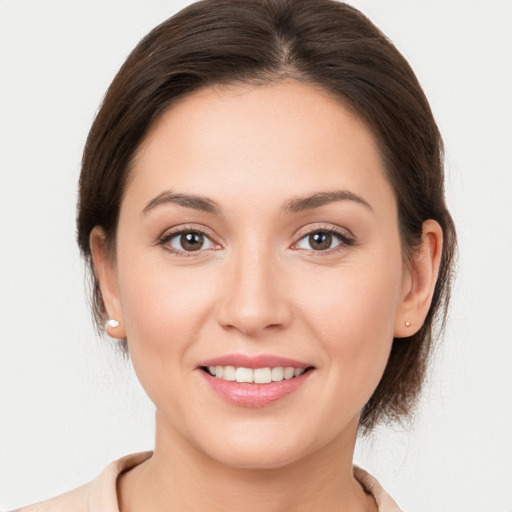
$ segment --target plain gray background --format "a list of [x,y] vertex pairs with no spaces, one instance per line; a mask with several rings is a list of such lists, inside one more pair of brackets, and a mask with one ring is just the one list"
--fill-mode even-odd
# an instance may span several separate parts
[[[105,90],[127,54],[144,34],[188,2],[155,0],[0,0],[0,508],[14,508],[59,494],[95,477],[109,461],[129,453],[153,448],[153,408],[128,368],[116,357],[112,341],[96,339],[85,300],[83,267],[74,240],[76,185],[84,140]],[[508,0],[353,0],[395,43],[412,64],[426,92],[445,139],[448,201],[458,228],[460,248],[459,270],[448,327],[412,430],[382,429],[358,447],[355,460],[376,476],[407,512],[510,512],[512,508],[512,338],[510,326],[512,313],[512,2]]]

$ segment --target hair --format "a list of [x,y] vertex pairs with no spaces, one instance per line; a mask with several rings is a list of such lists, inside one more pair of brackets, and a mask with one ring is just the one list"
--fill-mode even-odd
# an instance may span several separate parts
[[89,236],[94,226],[101,226],[105,232],[107,249],[115,255],[115,241],[121,201],[137,150],[159,116],[177,102],[199,89],[220,84],[267,84],[289,78],[320,86],[335,96],[364,122],[371,131],[379,147],[387,176],[396,196],[402,249],[407,262],[422,243],[422,225],[425,220],[434,219],[441,225],[444,239],[440,270],[430,308],[424,323],[417,333],[405,339],[394,338],[389,359],[380,383],[361,413],[360,426],[367,433],[379,422],[402,420],[410,416],[422,386],[434,341],[443,329],[449,300],[456,241],[455,229],[444,198],[443,143],[426,98],[414,73],[404,57],[376,26],[355,8],[333,0],[202,0],[187,7],[158,26],[142,39],[119,70],[108,90],[90,131],[84,150],[79,187],[77,238],[83,256],[90,269],[93,314],[98,328],[101,332],[107,316],[92,262]]

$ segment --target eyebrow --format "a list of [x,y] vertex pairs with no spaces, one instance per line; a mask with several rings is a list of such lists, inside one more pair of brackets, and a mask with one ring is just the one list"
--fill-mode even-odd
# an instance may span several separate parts
[[[295,198],[285,203],[282,209],[284,213],[292,214],[306,211],[320,207],[338,201],[353,201],[364,206],[373,212],[373,209],[368,202],[358,195],[350,191],[344,190],[335,191],[320,192],[304,197]],[[174,193],[171,191],[164,191],[146,204],[142,211],[144,216],[160,205],[173,204],[202,211],[220,216],[221,214],[221,208],[216,202],[206,197],[197,195],[178,193]]]
[[364,206],[373,212],[373,209],[369,203],[357,194],[347,190],[338,190],[340,191],[319,192],[308,196],[296,198],[291,200],[284,205],[283,210],[286,213],[298,213],[317,208],[338,201],[353,201]]
[[143,214],[147,214],[158,206],[168,204],[175,204],[184,207],[198,210],[217,215],[221,215],[221,210],[217,203],[206,197],[197,195],[174,193],[171,191],[164,191],[153,199],[148,202],[142,211]]

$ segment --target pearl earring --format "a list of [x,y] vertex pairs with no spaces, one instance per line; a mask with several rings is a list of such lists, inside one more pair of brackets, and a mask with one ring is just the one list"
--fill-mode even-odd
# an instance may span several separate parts
[[108,322],[108,326],[114,328],[118,327],[120,324],[120,322],[114,319],[109,319]]
[[405,325],[406,327],[410,327],[411,325],[412,324],[408,321],[405,321]]

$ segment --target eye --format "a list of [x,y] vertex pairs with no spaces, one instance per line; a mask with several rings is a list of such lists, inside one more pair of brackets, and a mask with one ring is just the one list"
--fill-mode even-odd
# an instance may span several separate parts
[[184,232],[175,233],[168,236],[161,241],[171,247],[176,252],[193,252],[213,248],[214,246],[213,242],[204,234],[198,231],[182,231]]
[[317,251],[327,251],[343,244],[350,244],[351,240],[347,237],[334,231],[326,230],[319,230],[310,233],[303,237],[297,242],[296,247],[301,249]]

